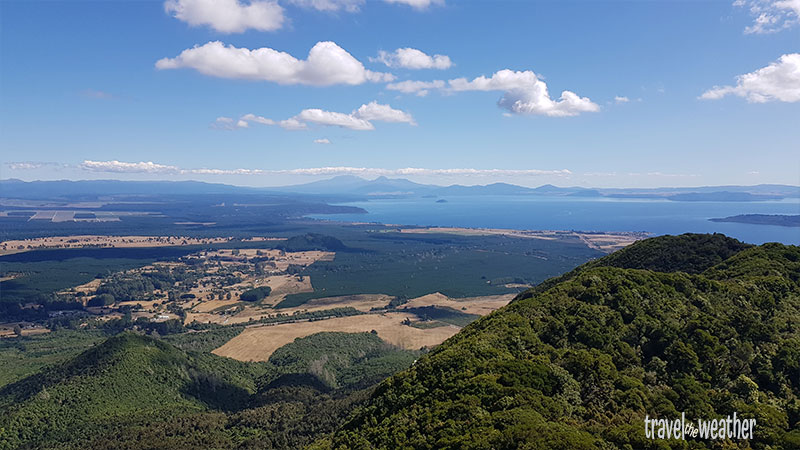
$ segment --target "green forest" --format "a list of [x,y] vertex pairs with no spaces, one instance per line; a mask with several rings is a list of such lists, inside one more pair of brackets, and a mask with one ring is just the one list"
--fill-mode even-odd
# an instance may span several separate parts
[[[652,238],[586,264],[519,295],[510,305],[475,321],[429,353],[404,351],[386,344],[374,333],[322,333],[298,339],[276,351],[266,363],[245,363],[209,354],[211,349],[240,332],[242,328],[214,328],[155,337],[125,331],[106,340],[99,330],[88,330],[85,341],[77,337],[82,331],[63,330],[50,339],[63,339],[66,350],[60,358],[45,337],[12,338],[4,342],[0,354],[2,363],[24,360],[30,347],[32,360],[0,386],[0,448],[280,448],[345,449],[349,448],[604,449],[741,449],[784,450],[800,448],[800,248],[778,244],[751,246],[720,235],[684,235]],[[691,419],[710,419],[733,414],[758,420],[753,440],[650,440],[644,434],[644,416],[675,419],[683,412]]]
[[[477,321],[421,359],[413,367],[382,382],[369,402],[329,439],[321,440],[314,448],[403,448],[680,449],[725,448],[800,449],[800,248],[772,243],[753,248],[720,235],[686,235],[650,239],[595,261],[518,297],[511,305]],[[684,411],[689,418],[715,418],[734,413],[758,419],[753,441],[726,441],[724,445],[700,440],[647,440],[642,426],[645,416],[674,419]]]

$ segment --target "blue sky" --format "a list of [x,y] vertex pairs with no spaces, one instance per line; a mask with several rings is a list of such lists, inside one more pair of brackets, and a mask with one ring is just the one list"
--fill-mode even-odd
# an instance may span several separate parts
[[[484,184],[500,180],[534,187],[542,184],[629,187],[777,183],[800,183],[800,0],[678,1],[579,1],[277,0],[240,1],[172,0],[165,2],[12,2],[0,2],[0,144],[3,150],[0,177],[26,179],[189,179],[257,186],[292,184],[348,173],[371,177],[384,175],[440,184]],[[408,88],[407,80],[431,83],[426,95]],[[312,48],[320,58],[306,61]]]

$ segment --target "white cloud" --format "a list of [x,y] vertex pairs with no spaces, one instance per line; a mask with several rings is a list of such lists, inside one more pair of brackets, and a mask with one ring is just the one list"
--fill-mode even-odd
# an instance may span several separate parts
[[257,116],[253,114],[247,114],[242,116],[240,120],[241,121],[253,122],[265,125],[275,125],[277,124],[274,120],[262,117],[263,116]]
[[545,82],[541,81],[533,71],[514,71],[506,69],[497,72],[488,78],[484,76],[478,77],[470,81],[464,78],[449,80],[448,89],[452,91],[504,91],[503,97],[497,102],[499,106],[515,114],[533,114],[557,117],[575,116],[583,112],[595,112],[600,110],[599,106],[586,97],[581,97],[574,93],[565,89],[558,100],[551,99]]
[[772,101],[791,102],[800,102],[800,53],[782,55],[779,60],[753,72],[738,76],[736,86],[717,86],[703,93],[699,98],[705,100],[714,100],[722,98],[728,95],[734,95],[742,97],[752,103],[763,103]]
[[445,86],[445,82],[441,80],[434,80],[429,82],[423,81],[416,81],[409,80],[395,83],[391,83],[386,86],[387,89],[399,91],[405,93],[413,93],[419,96],[423,97],[427,95],[431,89],[443,89]]
[[615,96],[614,101],[618,104],[627,103],[631,100],[628,97],[624,96]]
[[70,165],[63,163],[56,162],[38,161],[17,161],[15,162],[4,162],[3,164],[11,170],[34,170],[43,168],[48,167],[59,169],[69,168]]
[[320,11],[334,12],[336,11],[343,10],[347,12],[358,12],[360,8],[365,2],[365,0],[289,0],[289,2],[297,6],[309,9],[314,9]]
[[800,23],[800,0],[735,0],[734,6],[747,8],[754,20],[753,24],[745,28],[745,34],[766,34],[778,32],[791,27]]
[[337,126],[353,130],[362,131],[374,129],[374,125],[370,122],[366,120],[358,118],[351,114],[327,111],[319,109],[305,109],[296,116],[298,120],[326,126]]
[[121,162],[116,160],[108,161],[99,161],[85,160],[80,165],[81,168],[88,171],[97,172],[124,173],[179,173],[180,169],[175,166],[166,165],[149,162]]
[[269,81],[285,85],[298,84],[324,86],[339,84],[356,85],[368,82],[388,82],[395,78],[390,74],[366,70],[363,64],[334,42],[319,42],[312,47],[306,60],[300,60],[287,53],[265,47],[252,50],[245,48],[237,48],[231,45],[225,46],[221,41],[213,41],[182,51],[176,58],[164,58],[156,62],[155,67],[160,70],[190,68],[206,75],[223,78]]
[[[399,168],[395,169],[339,166],[310,168],[284,169],[222,169],[210,168],[188,169],[148,162],[93,161],[87,160],[78,166],[84,170],[94,172],[129,173],[167,173],[213,175],[265,175],[272,174],[295,175],[324,176],[345,175],[370,176],[468,176],[482,177],[511,176],[569,176],[573,173],[567,169],[552,170],[530,169],[487,169],[465,168]],[[327,139],[320,139],[317,141],[327,141]]]
[[411,125],[417,125],[412,115],[404,111],[395,109],[388,105],[380,104],[374,101],[361,106],[349,114],[318,109],[304,109],[297,115],[289,119],[278,121],[252,114],[244,114],[237,123],[233,119],[226,117],[219,117],[212,126],[223,129],[231,129],[247,128],[249,123],[257,123],[265,125],[277,125],[288,130],[303,130],[308,128],[307,123],[328,126],[337,126],[358,131],[366,131],[374,129],[373,121],[378,121],[394,123],[407,123]]
[[354,111],[351,115],[367,121],[379,121],[395,123],[407,123],[411,125],[417,125],[411,114],[401,110],[393,109],[390,105],[379,104],[375,101],[360,106],[356,111]]
[[167,0],[164,4],[165,11],[176,18],[193,26],[201,26],[206,25],[221,33],[240,33],[252,29],[263,31],[272,31],[280,29],[284,22],[283,10],[276,1],[266,0],[250,0],[247,4],[236,0]]
[[412,7],[419,10],[423,10],[426,9],[432,5],[444,5],[444,0],[383,0],[387,3],[400,4],[404,4]]
[[386,89],[425,96],[431,88],[446,92],[481,91],[504,91],[503,97],[498,101],[498,106],[514,114],[533,114],[557,117],[575,116],[583,112],[594,112],[599,111],[600,107],[588,98],[579,96],[571,91],[563,91],[559,99],[555,100],[550,97],[546,84],[533,71],[514,71],[506,69],[495,73],[490,77],[481,76],[470,80],[463,78],[452,79],[445,83],[441,80],[426,81],[406,81],[388,84]]
[[228,117],[219,117],[212,125],[213,128],[232,130],[245,128],[249,128],[250,123],[272,126],[278,126],[287,130],[306,130],[308,125],[293,118],[277,121],[252,114],[245,114],[236,121]]
[[287,130],[297,131],[298,130],[304,130],[308,128],[307,124],[304,123],[295,118],[291,118],[283,120],[277,122],[279,126]]
[[44,163],[28,162],[9,162],[5,164],[9,169],[14,170],[33,170],[41,168],[45,165]]
[[226,117],[222,116],[215,119],[215,120],[211,125],[212,128],[224,130],[235,130],[241,128],[246,128],[250,125],[246,121],[240,120],[236,121],[230,117]]
[[326,145],[331,144],[331,141],[329,139],[325,138],[321,138],[319,139],[315,139],[313,142],[316,144],[321,144]]
[[422,69],[447,69],[452,66],[452,62],[448,56],[438,54],[431,56],[417,49],[411,48],[399,48],[393,52],[379,51],[378,58],[370,58],[371,61],[380,62],[391,68]]

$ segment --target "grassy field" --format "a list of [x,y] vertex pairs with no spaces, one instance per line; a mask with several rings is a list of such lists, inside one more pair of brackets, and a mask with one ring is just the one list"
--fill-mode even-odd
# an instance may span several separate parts
[[376,331],[378,336],[386,342],[402,348],[416,350],[422,347],[431,347],[439,344],[459,331],[461,327],[447,326],[428,329],[421,329],[408,326],[402,324],[405,319],[417,320],[417,316],[410,313],[393,312],[384,314],[373,314],[336,318],[318,321],[254,327],[248,328],[230,341],[213,351],[213,353],[243,361],[267,361],[272,353],[279,348],[299,338],[322,332],[346,332],[351,333]]

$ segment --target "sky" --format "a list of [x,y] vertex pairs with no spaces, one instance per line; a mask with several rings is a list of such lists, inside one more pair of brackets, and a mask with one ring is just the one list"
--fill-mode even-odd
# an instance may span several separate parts
[[485,184],[502,181],[527,186],[646,187],[776,183],[800,185],[800,0],[674,1],[304,0],[2,1],[0,8],[0,177],[28,180],[76,179],[194,180],[252,186],[299,184],[337,175],[386,176],[436,184]]

